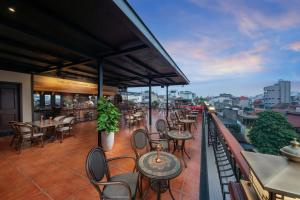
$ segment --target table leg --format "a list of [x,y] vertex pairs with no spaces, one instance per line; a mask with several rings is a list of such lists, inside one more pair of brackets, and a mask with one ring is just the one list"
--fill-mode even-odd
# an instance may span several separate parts
[[184,152],[189,159],[191,159],[189,154],[186,152],[185,145],[185,141],[184,139],[182,146],[182,148]]
[[169,192],[172,198],[172,200],[176,200],[175,199],[172,193],[170,186],[170,181],[168,179],[168,186]]
[[185,168],[187,168],[187,165],[184,158],[184,150],[185,140],[182,140],[182,145],[180,150],[181,152],[181,157],[183,161]]
[[173,151],[172,153],[173,155],[176,150],[178,145],[178,141],[176,140],[174,140],[174,142]]
[[158,186],[157,196],[157,200],[160,200],[161,196],[161,191],[160,190],[161,186],[161,182],[159,181],[157,182]]

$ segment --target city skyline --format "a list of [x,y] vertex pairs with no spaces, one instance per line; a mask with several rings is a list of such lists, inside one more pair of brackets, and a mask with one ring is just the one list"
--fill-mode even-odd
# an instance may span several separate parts
[[176,87],[180,90],[190,90],[200,96],[213,96],[223,92],[250,96],[263,93],[263,87],[275,83],[280,79],[291,80],[292,91],[300,91],[300,69],[296,67],[300,65],[300,11],[300,2],[295,0],[285,1],[273,0],[248,2],[233,0],[215,0],[211,1],[201,0],[189,0],[161,1],[155,4],[150,0],[129,0],[131,4],[143,20],[187,76],[191,82],[190,86]]

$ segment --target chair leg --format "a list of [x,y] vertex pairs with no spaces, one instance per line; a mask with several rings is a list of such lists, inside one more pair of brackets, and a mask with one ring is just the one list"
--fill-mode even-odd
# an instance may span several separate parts
[[10,143],[10,147],[11,146],[14,144],[16,137],[16,135],[14,134]]
[[23,138],[21,137],[19,137],[19,139],[18,143],[16,147],[17,153],[20,154],[21,152],[22,147],[23,143]]
[[63,137],[64,133],[62,131],[61,133],[61,138],[60,143],[64,142],[63,141],[63,139],[64,135]]
[[41,146],[43,149],[44,145],[43,136],[40,137],[41,142]]

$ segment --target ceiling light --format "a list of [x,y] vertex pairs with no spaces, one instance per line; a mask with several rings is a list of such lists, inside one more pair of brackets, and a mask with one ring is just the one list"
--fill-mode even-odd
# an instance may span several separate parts
[[13,13],[15,13],[16,12],[14,8],[12,7],[8,7],[8,10]]

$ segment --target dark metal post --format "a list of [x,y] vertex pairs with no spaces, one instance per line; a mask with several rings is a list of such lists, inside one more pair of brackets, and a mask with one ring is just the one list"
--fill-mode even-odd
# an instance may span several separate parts
[[[98,60],[98,102],[99,100],[103,95],[103,62],[102,60]],[[102,147],[100,146],[102,146],[101,143],[101,131],[98,131],[98,146]]]
[[152,97],[151,96],[152,92],[151,83],[151,79],[149,79],[149,127],[151,131],[152,119]]
[[98,101],[103,95],[103,64],[102,60],[98,60]]
[[168,119],[169,109],[169,102],[168,99],[169,101],[168,94],[168,85],[166,85],[166,116]]

